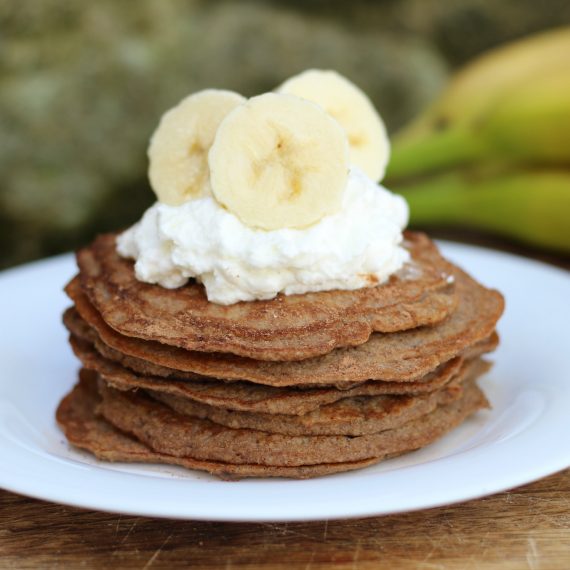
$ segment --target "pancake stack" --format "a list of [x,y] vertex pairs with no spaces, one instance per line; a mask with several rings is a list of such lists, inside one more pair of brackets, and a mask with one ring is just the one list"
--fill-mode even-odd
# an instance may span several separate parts
[[426,446],[489,404],[475,382],[491,365],[481,357],[494,349],[499,341],[494,328],[503,310],[503,297],[496,291],[487,289],[441,256],[433,243],[423,234],[406,232],[405,243],[412,260],[386,283],[354,291],[327,291],[224,306],[208,302],[202,285],[194,282],[175,290],[137,281],[132,262],[117,256],[113,233],[101,236],[77,254],[79,273],[65,288],[74,305],[63,314],[73,350],[83,365],[79,382],[60,404],[56,418],[71,443],[107,461],[165,463],[203,470],[227,479],[255,476],[310,477],[360,468]]

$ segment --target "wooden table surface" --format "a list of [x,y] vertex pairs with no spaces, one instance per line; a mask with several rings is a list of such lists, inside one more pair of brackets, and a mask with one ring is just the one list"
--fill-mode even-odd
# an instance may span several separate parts
[[570,469],[542,480],[512,491],[450,507],[398,515],[354,520],[305,523],[256,524],[171,521],[85,511],[25,498],[0,490],[0,568],[178,568],[302,568],[307,569],[330,568],[368,568],[439,570],[447,569],[468,570],[491,569],[568,570],[570,566]]
[[[570,469],[542,480],[508,492],[458,505],[399,515],[343,521],[328,521],[308,523],[269,523],[257,524],[172,521],[86,511],[26,498],[0,490],[0,568],[179,568],[303,568],[307,570],[322,568],[369,568],[439,570],[501,569],[570,570]],[[569,269],[570,259],[530,254]]]

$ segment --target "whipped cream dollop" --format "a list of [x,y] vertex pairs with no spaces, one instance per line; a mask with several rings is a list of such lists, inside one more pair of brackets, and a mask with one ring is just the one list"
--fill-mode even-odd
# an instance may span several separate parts
[[158,202],[148,209],[141,220],[118,237],[117,250],[121,256],[134,259],[136,276],[140,281],[177,289],[193,277],[205,286],[209,301],[226,305],[242,301],[270,299],[281,293],[288,295],[335,289],[352,290],[383,283],[409,259],[409,254],[402,246],[402,230],[407,226],[409,211],[405,200],[375,183],[354,166],[350,171],[340,211],[307,228],[266,231],[247,226],[218,203],[212,195],[186,202],[178,206],[169,206]]

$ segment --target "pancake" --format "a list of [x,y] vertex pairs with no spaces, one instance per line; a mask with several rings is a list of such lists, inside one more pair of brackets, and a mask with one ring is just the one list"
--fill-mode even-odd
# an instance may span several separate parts
[[326,463],[364,461],[371,458],[401,453],[427,445],[461,422],[468,414],[488,405],[486,398],[473,382],[466,384],[462,395],[456,402],[439,406],[431,413],[426,414],[397,428],[357,437],[337,435],[293,436],[263,432],[259,430],[228,428],[206,419],[193,418],[178,413],[149,397],[141,391],[133,392],[118,391],[101,381],[99,387],[102,398],[97,410],[105,419],[119,429],[134,436],[155,451],[169,455],[236,464],[255,464],[293,467]]
[[[196,390],[219,393],[213,398],[216,403],[220,394],[228,395],[233,390],[240,390],[239,401],[246,394],[238,387],[243,386],[249,394],[260,394],[260,399],[271,406],[274,401],[287,400],[289,404],[293,404],[292,400],[300,400],[294,405],[301,405],[304,410],[298,413],[309,411],[304,405],[313,401],[312,395],[319,394],[325,398],[321,403],[330,403],[329,397],[339,391],[351,390],[358,387],[358,393],[352,395],[368,395],[418,393],[433,391],[447,382],[457,370],[464,359],[471,359],[495,350],[498,344],[498,337],[496,333],[464,350],[460,355],[442,364],[422,378],[408,382],[388,382],[380,380],[365,382],[337,382],[330,385],[321,384],[316,387],[312,386],[274,387],[248,382],[210,378],[196,374],[164,368],[140,359],[123,354],[103,343],[95,331],[82,319],[74,308],[70,307],[64,312],[63,321],[70,333],[69,342],[76,356],[81,360],[84,367],[98,372],[119,389],[127,389],[140,387],[152,389],[155,384],[159,390],[169,391],[170,386],[174,387],[173,393],[178,393],[178,386],[189,395]],[[252,403],[252,397],[246,396],[247,402]],[[237,407],[227,406],[232,409],[246,409]],[[204,402],[202,393],[198,400]],[[301,398],[296,398],[294,394],[299,394]],[[227,386],[232,387],[229,392]]]
[[[77,354],[76,343],[83,340],[83,349],[86,343],[90,345],[90,351],[94,349],[104,358],[120,364],[142,376],[155,376],[164,379],[200,380],[209,378],[192,372],[179,371],[157,365],[145,360],[122,353],[103,342],[95,329],[89,326],[78,313],[75,307],[69,307],[63,314],[63,322],[70,333],[70,341],[77,355],[81,360],[81,355]],[[462,352],[462,356],[470,358],[495,350],[498,344],[498,336],[493,332],[490,337],[476,343]],[[342,391],[363,383],[359,382],[338,382],[331,384]],[[423,382],[426,377],[417,378],[417,382]],[[225,379],[216,379],[226,381],[236,381]],[[404,391],[412,391],[403,387]],[[93,367],[85,365],[88,369]]]
[[408,422],[434,411],[436,407],[453,402],[462,395],[462,383],[466,380],[471,382],[490,369],[490,363],[477,359],[464,364],[459,372],[448,384],[436,391],[421,395],[401,395],[353,396],[344,398],[303,415],[274,414],[233,411],[197,402],[193,400],[162,392],[145,390],[145,393],[182,415],[209,420],[221,425],[235,429],[249,429],[288,435],[342,435],[359,436],[397,428]]
[[173,290],[139,282],[134,276],[133,263],[116,255],[114,234],[101,236],[77,254],[80,272],[65,289],[75,305],[63,314],[73,350],[84,365],[78,385],[61,402],[56,416],[69,441],[105,460],[164,463],[207,471],[223,478],[283,476],[299,479],[361,468],[428,445],[489,404],[474,381],[491,366],[479,357],[497,346],[496,324],[505,307],[501,294],[482,286],[459,268],[444,260],[430,240],[422,234],[406,233],[406,243],[413,260],[383,285],[355,291],[330,291],[224,306],[207,302],[202,285],[195,283]]
[[231,464],[220,462],[201,461],[190,457],[176,457],[156,452],[132,437],[118,430],[94,412],[101,400],[96,387],[96,375],[83,369],[80,373],[80,381],[62,401],[57,410],[57,420],[68,441],[75,446],[90,452],[100,460],[114,462],[167,464],[195,470],[206,471],[224,480],[236,480],[247,477],[282,477],[302,479],[358,469],[377,463],[385,458],[370,458],[364,461],[287,467],[270,466],[251,464]]
[[[458,268],[453,268],[459,304],[451,316],[439,325],[390,334],[373,333],[367,342],[356,347],[337,349],[324,356],[292,362],[277,362],[261,361],[228,354],[191,351],[121,335],[111,329],[73,283],[67,288],[80,315],[97,333],[101,340],[109,347],[128,357],[123,363],[144,375],[196,379],[196,375],[231,380],[243,380],[272,386],[331,385],[377,380],[400,382],[415,382],[428,374],[440,365],[480,342],[492,337],[495,326],[504,308],[504,298],[496,291],[485,288]],[[77,335],[76,329],[68,314],[66,325]],[[491,342],[497,342],[496,336]]]
[[[266,386],[240,381],[227,382],[209,379],[187,381],[165,380],[159,377],[141,376],[115,362],[102,357],[89,343],[71,335],[70,344],[85,368],[96,372],[115,388],[125,390],[141,388],[173,395],[229,410],[295,415],[301,415],[316,409],[320,406],[350,397],[364,396],[422,394],[434,392],[455,378],[464,364],[464,357],[458,357],[446,362],[418,382],[399,383],[375,381],[350,385],[344,390],[332,387],[304,388],[282,388]],[[471,349],[470,360],[488,351],[489,345],[481,344],[479,350]]]
[[325,354],[338,347],[355,346],[366,342],[373,331],[394,332],[438,323],[452,313],[457,303],[453,285],[449,279],[450,267],[426,235],[409,232],[405,244],[412,256],[412,261],[382,285],[350,291],[330,291],[288,296],[281,295],[270,301],[243,302],[228,306],[208,302],[202,285],[195,282],[173,290],[139,281],[135,278],[133,262],[120,257],[116,251],[114,234],[101,235],[89,246],[80,250],[77,255],[82,289],[108,325],[123,335],[154,341],[188,350],[204,352],[225,352],[258,360],[279,361],[299,360]]

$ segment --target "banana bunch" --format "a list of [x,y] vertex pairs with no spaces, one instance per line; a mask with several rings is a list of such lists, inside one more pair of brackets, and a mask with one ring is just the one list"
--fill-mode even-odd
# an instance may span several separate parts
[[189,96],[164,115],[151,139],[148,151],[150,182],[160,202],[176,206],[188,201],[210,195],[247,225],[265,230],[306,227],[340,210],[350,165],[358,166],[376,181],[383,177],[389,155],[389,143],[384,124],[367,96],[347,79],[332,71],[310,70],[288,80],[276,90],[247,100],[239,94],[222,90],[205,90]]
[[406,197],[410,205],[412,223],[461,225],[488,230],[534,245],[570,252],[570,28],[563,28],[519,41],[487,53],[458,73],[438,100],[422,115],[394,137],[386,185]]

